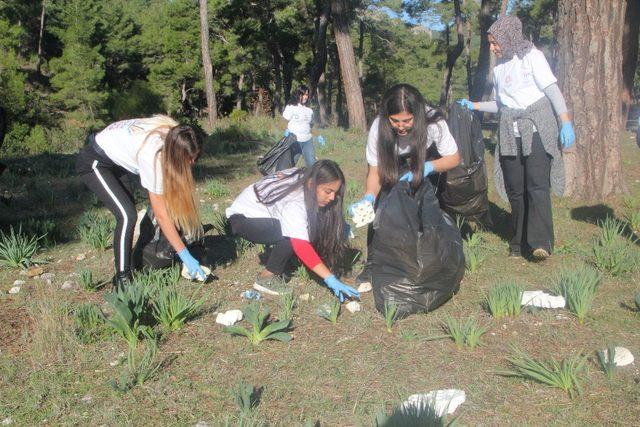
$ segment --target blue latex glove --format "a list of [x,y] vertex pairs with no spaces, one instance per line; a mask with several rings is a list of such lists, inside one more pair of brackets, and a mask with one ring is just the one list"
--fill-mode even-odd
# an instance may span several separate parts
[[574,143],[575,139],[575,133],[571,121],[566,121],[568,122],[563,122],[561,127],[560,134],[560,138],[563,149],[567,149],[571,147]]
[[473,102],[472,102],[467,99],[460,99],[462,100],[458,100],[457,103],[464,107],[468,108],[468,109],[473,111],[474,109]]
[[[423,177],[425,177],[433,173],[434,169],[433,165],[431,161],[427,161],[424,165]],[[411,182],[413,179],[413,175],[411,171],[410,171],[401,176],[399,180],[400,181],[404,181]]]
[[326,143],[324,137],[320,135],[319,134],[316,138],[316,140],[320,146],[325,146]]
[[284,137],[288,137],[290,134],[290,132],[287,128],[284,132]]
[[353,239],[355,238],[354,234],[350,225],[345,223],[345,237],[348,239]]
[[354,297],[360,300],[360,295],[358,291],[351,287],[346,285],[339,280],[333,275],[331,275],[324,279],[324,281],[328,287],[333,291],[335,296],[339,298],[340,302],[344,302],[345,298]]
[[202,280],[206,279],[206,273],[202,269],[199,263],[190,253],[186,247],[178,253],[178,255],[183,263],[187,268],[191,279],[198,278]]
[[373,205],[375,201],[375,196],[372,194],[365,194],[365,195],[362,199],[357,202],[353,203],[349,208],[349,213],[352,217],[354,215],[354,211],[356,207],[364,203],[370,203]]

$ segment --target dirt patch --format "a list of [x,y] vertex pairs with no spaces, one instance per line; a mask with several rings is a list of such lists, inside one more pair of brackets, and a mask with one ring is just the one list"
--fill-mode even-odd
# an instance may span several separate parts
[[24,307],[10,307],[10,300],[0,304],[0,325],[3,325],[0,329],[0,349],[5,353],[16,354],[23,350],[24,338],[29,337],[32,326],[31,318]]

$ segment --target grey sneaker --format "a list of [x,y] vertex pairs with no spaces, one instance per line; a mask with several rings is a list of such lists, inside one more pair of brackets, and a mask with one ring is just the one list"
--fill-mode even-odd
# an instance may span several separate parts
[[275,275],[268,278],[264,278],[260,276],[259,272],[252,288],[262,293],[269,295],[277,296],[286,293],[291,293],[293,290],[292,286],[286,283],[286,282],[281,276]]

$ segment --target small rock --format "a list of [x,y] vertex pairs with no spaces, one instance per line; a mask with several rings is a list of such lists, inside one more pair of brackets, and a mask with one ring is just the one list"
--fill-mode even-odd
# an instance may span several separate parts
[[70,281],[66,281],[61,285],[61,289],[66,290],[70,290],[74,288],[75,286],[74,282]]
[[26,282],[23,280],[15,280],[13,284],[13,286],[19,286],[17,287],[24,285]]
[[243,314],[241,310],[235,309],[233,310],[229,310],[224,313],[218,313],[216,319],[216,323],[221,324],[227,326],[231,326],[243,319]]
[[445,414],[452,414],[466,399],[466,395],[463,390],[451,389],[445,390],[438,390],[423,394],[416,394],[412,395],[402,404],[401,408],[404,412],[414,407],[418,413],[422,413],[427,407],[431,407],[437,416],[442,416]]
[[31,267],[26,271],[26,275],[30,278],[32,278],[40,275],[44,273],[44,269],[41,267]]
[[39,279],[46,281],[52,281],[55,276],[55,273],[50,273],[43,273],[38,276],[38,280]]
[[86,404],[91,402],[92,401],[92,397],[90,395],[86,395],[81,399],[81,403],[82,402]]
[[111,367],[114,367],[120,364],[120,363],[125,357],[125,356],[124,352],[120,352],[122,353],[118,354],[117,359],[109,363]]
[[212,206],[212,208],[214,211],[218,211],[219,209],[219,205],[218,203],[214,203]]
[[13,423],[13,421],[10,417],[6,417],[8,418],[3,419],[1,424],[4,425],[9,425]]
[[352,313],[358,312],[362,309],[361,308],[360,304],[356,301],[349,301],[345,306],[345,307],[348,311]]
[[368,292],[372,290],[372,284],[369,282],[365,282],[361,283],[357,289],[357,290],[359,293],[363,293]]
[[195,424],[195,427],[209,427],[209,424],[207,422],[203,421],[199,421],[199,422]]
[[[622,347],[615,347],[614,360],[615,365],[619,367],[628,365],[634,363],[634,357],[632,353],[626,348]],[[606,363],[608,360],[608,350],[604,348],[604,359]]]
[[307,293],[297,296],[300,301],[304,301],[307,302],[312,300],[315,299],[314,297]]
[[78,261],[81,261],[86,259],[86,254],[82,253],[78,255],[77,255],[75,259]]
[[21,289],[20,286],[14,286],[9,290],[9,294],[17,294],[19,293]]

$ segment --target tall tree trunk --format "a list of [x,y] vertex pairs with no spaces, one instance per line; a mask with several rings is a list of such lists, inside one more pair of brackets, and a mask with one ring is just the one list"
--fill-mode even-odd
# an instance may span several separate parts
[[334,70],[329,70],[327,86],[327,92],[326,90],[327,96],[326,102],[327,112],[327,122],[332,122],[331,118],[333,114],[333,106],[334,78],[335,74]]
[[489,81],[490,57],[489,45],[487,35],[487,31],[493,22],[493,9],[495,5],[495,0],[482,0],[479,16],[480,30],[480,43],[478,63],[473,81],[473,87],[470,95],[470,99],[479,101],[482,100],[483,96],[486,91],[486,87],[491,87],[493,82]]
[[623,89],[621,57],[624,15],[625,9],[624,0],[560,0],[558,5],[559,25],[559,80],[562,91],[573,113],[577,139],[574,148],[565,154],[565,168],[567,175],[567,195],[601,201],[613,194],[626,191],[622,170],[620,147],[622,116],[620,101]]
[[[467,84],[467,92],[469,95],[472,91],[472,71],[470,47],[471,35],[471,23],[468,17],[465,21],[465,30],[466,28],[465,37],[465,51],[464,49],[465,57],[466,76]],[[465,7],[465,11],[468,11],[467,6],[467,0],[463,0],[463,4]]]
[[640,0],[626,0],[626,7],[623,38],[622,45],[622,53],[623,63],[622,67],[623,79],[622,108],[622,121],[626,124],[628,114],[632,101],[632,94],[638,58],[638,42],[640,26]]
[[208,0],[199,0],[200,10],[200,24],[201,46],[202,58],[205,80],[205,89],[207,101],[208,127],[208,132],[213,132],[217,116],[217,110],[216,99],[213,84],[213,71],[210,54],[209,40],[208,11]]
[[500,16],[501,15],[506,15],[508,3],[508,0],[501,0]]
[[288,52],[283,55],[284,62],[283,65],[283,88],[285,103],[286,104],[290,103],[291,89],[292,91],[293,70],[294,66],[293,61],[294,61],[293,54]]
[[364,45],[364,40],[365,28],[364,21],[361,17],[359,20],[359,28],[358,51],[358,77],[361,84],[363,80],[363,75]]
[[328,115],[326,94],[326,78],[325,80],[326,73],[322,73],[318,81],[317,88],[317,98],[319,110],[319,122],[320,126],[325,126],[328,122]]
[[314,37],[314,47],[313,51],[314,55],[314,62],[311,71],[309,84],[310,94],[314,94],[319,83],[320,78],[325,72],[327,60],[327,53],[326,34],[331,12],[330,0],[316,0],[316,4],[317,14],[315,19],[316,29]]
[[241,73],[238,79],[237,88],[238,89],[236,97],[236,105],[235,109],[240,110],[242,109],[242,104],[244,89],[244,84],[245,74]]
[[344,0],[331,0],[334,32],[340,63],[340,67],[347,104],[349,120],[349,127],[366,131],[366,120],[363,100],[354,54],[353,47],[349,32],[349,28],[346,14],[347,8]]
[[41,75],[42,55],[42,44],[44,29],[45,18],[46,4],[46,0],[42,0],[41,13],[40,20],[39,37],[38,41],[37,60],[36,70],[38,75]]
[[450,92],[451,81],[453,73],[453,69],[458,58],[461,54],[464,48],[464,43],[465,39],[464,32],[464,24],[461,11],[460,0],[454,0],[455,23],[457,36],[457,43],[454,47],[449,46],[449,30],[447,27],[447,56],[441,92],[439,105],[441,109],[445,109],[448,103],[448,96]]

